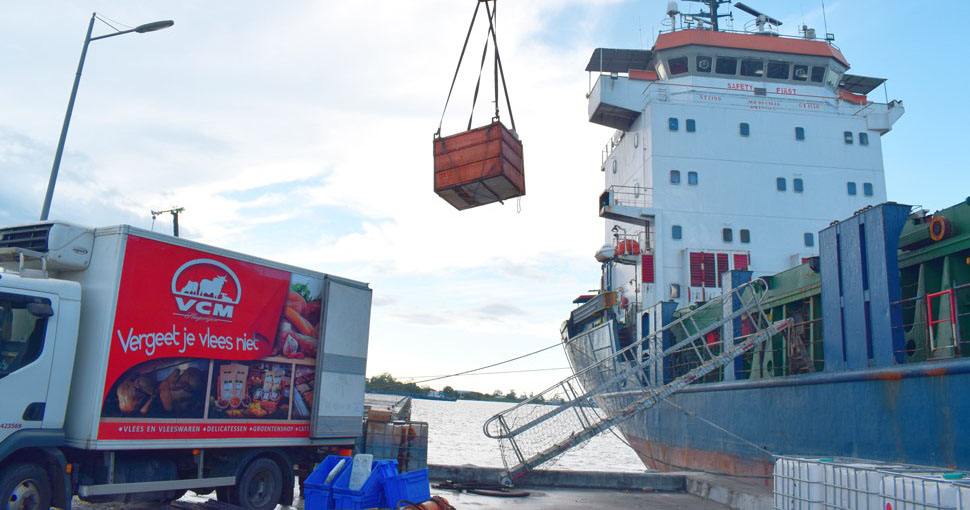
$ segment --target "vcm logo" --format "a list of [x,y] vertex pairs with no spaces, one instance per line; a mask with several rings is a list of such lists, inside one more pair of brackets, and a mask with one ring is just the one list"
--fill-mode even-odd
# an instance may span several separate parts
[[195,259],[185,263],[173,274],[171,291],[175,298],[178,309],[177,315],[198,319],[211,320],[232,321],[234,306],[240,302],[242,290],[239,280],[233,271],[223,263],[210,259]]

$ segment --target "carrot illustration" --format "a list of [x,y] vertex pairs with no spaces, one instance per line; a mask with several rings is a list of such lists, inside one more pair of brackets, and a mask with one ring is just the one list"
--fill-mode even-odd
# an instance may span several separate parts
[[316,328],[300,315],[297,310],[296,310],[288,306],[285,309],[285,316],[294,326],[299,332],[305,335],[311,336],[315,338],[317,335]]

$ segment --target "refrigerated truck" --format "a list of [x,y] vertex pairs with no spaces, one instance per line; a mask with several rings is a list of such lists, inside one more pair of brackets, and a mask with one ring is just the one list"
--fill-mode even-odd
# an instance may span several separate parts
[[253,510],[292,503],[295,477],[304,477],[328,452],[351,447],[361,433],[371,298],[368,284],[265,260],[129,226],[87,228],[63,222],[46,222],[0,229],[0,501],[0,510],[69,509],[74,495],[88,501],[171,501],[190,489],[200,493],[215,490],[219,499]]

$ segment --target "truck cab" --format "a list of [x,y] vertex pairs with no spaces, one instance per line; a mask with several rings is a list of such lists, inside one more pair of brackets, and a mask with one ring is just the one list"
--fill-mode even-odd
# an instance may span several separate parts
[[0,389],[5,405],[0,408],[0,494],[6,497],[9,508],[45,508],[52,503],[63,507],[70,498],[69,485],[65,480],[66,459],[60,449],[65,441],[64,422],[76,348],[81,294],[80,285],[74,282],[48,278],[45,271],[28,268],[29,260],[42,261],[40,253],[7,248],[0,256],[0,260],[16,262],[0,273]]

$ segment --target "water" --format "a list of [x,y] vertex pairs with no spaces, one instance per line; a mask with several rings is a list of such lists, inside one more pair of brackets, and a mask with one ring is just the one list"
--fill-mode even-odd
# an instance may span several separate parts
[[[482,432],[482,425],[488,418],[513,405],[509,403],[459,400],[454,402],[413,399],[412,420],[429,422],[429,464],[462,465],[473,465],[483,467],[504,467],[496,440],[487,438]],[[646,468],[633,451],[609,431],[594,438],[584,445],[568,452],[553,465],[552,469],[607,471],[642,472]],[[551,466],[541,466],[547,470]]]

